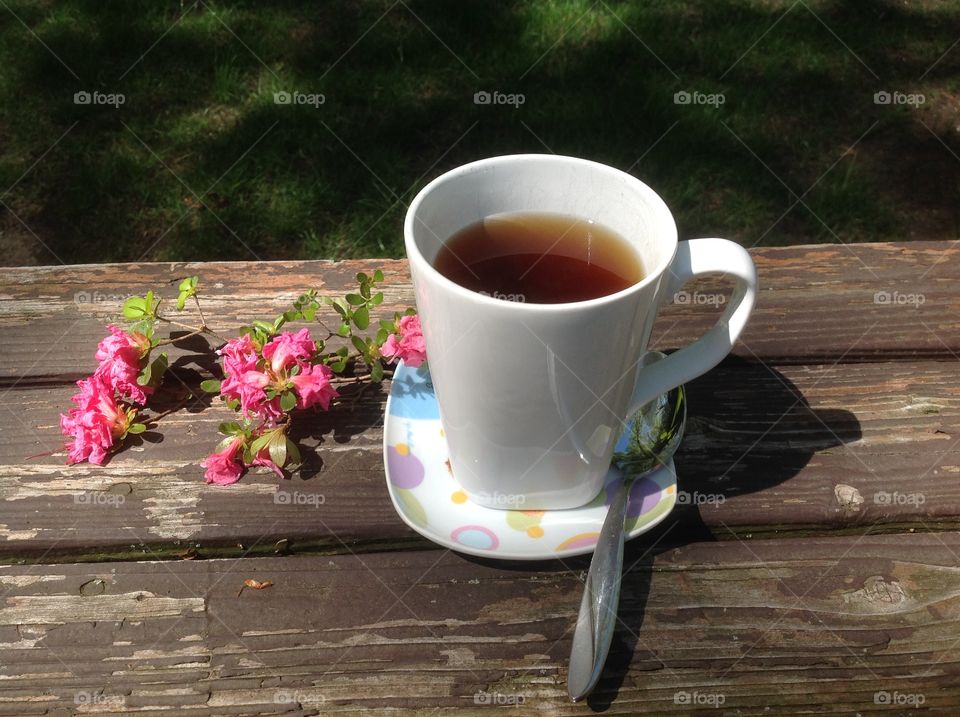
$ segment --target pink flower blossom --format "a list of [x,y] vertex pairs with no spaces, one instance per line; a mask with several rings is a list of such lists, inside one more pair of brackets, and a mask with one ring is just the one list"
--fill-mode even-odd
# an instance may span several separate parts
[[230,340],[217,352],[222,357],[224,372],[228,375],[236,376],[250,370],[255,370],[259,357],[249,334],[244,335]]
[[426,360],[426,349],[419,317],[415,315],[408,315],[400,318],[397,328],[397,332],[389,335],[387,339],[381,347],[381,355],[389,361],[401,358],[407,366],[418,367]]
[[135,410],[128,410],[117,403],[114,390],[102,377],[95,375],[77,382],[80,392],[70,399],[77,405],[60,416],[61,431],[73,440],[67,444],[68,456],[68,465],[87,460],[96,464],[102,464],[112,448],[115,440],[126,432],[135,414]]
[[225,377],[221,384],[220,394],[227,400],[237,400],[245,417],[256,417],[273,423],[284,415],[279,406],[279,399],[267,399],[265,388],[270,384],[271,378],[266,371],[258,368],[259,356],[248,334],[228,342],[219,352],[222,358]]
[[298,398],[297,408],[305,409],[318,404],[325,410],[329,409],[330,401],[339,395],[330,382],[333,372],[328,366],[322,364],[312,365],[306,364],[297,375],[291,377],[290,381],[293,385]]
[[279,478],[284,478],[284,475],[280,467],[271,460],[269,453],[269,448],[262,448],[250,465],[253,466],[261,466],[266,467],[273,471]]
[[264,345],[262,353],[265,359],[269,360],[271,369],[277,373],[296,364],[301,364],[312,357],[316,352],[316,344],[311,338],[308,329],[304,328],[294,334],[288,331],[282,333]]
[[228,485],[238,481],[244,470],[242,460],[238,460],[238,455],[243,443],[242,437],[238,436],[223,450],[212,454],[201,462],[201,466],[206,468],[205,477],[206,482],[221,485]]
[[114,324],[107,327],[111,334],[100,342],[95,357],[101,363],[94,375],[101,377],[105,383],[117,391],[122,397],[127,398],[140,405],[145,405],[148,396],[153,392],[153,387],[141,386],[136,382],[142,368],[143,358],[151,348],[148,337],[138,333],[128,334]]

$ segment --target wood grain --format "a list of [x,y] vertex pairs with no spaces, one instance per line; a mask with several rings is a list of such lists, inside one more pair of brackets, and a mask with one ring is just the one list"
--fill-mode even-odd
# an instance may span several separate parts
[[[960,305],[955,288],[960,278],[960,248],[948,243],[918,242],[907,244],[818,245],[754,250],[762,289],[756,309],[735,355],[779,364],[843,360],[879,360],[921,357],[954,358],[960,350]],[[356,272],[382,268],[386,274],[384,316],[414,302],[405,261],[376,259],[363,261],[225,262],[198,264],[136,264],[0,269],[0,327],[4,339],[0,349],[0,386],[76,381],[89,365],[105,324],[117,318],[122,301],[149,288],[175,290],[171,283],[186,275],[199,274],[213,326],[231,334],[241,324],[285,310],[301,291],[316,287],[321,293],[341,294],[351,286]],[[665,307],[654,334],[659,349],[683,346],[702,333],[716,316],[715,305],[701,303],[726,290],[724,282],[704,281],[688,287],[687,303]],[[37,322],[42,320],[43,342],[36,341]],[[174,358],[191,352],[173,351]]]
[[[42,389],[17,387],[9,393],[17,410],[0,411],[4,440],[0,447],[0,558],[101,559],[173,554],[193,545],[218,555],[239,554],[258,540],[256,551],[271,553],[279,540],[284,550],[340,553],[424,545],[395,515],[386,492],[382,462],[383,393],[369,393],[353,411],[343,407],[308,417],[295,432],[304,446],[305,468],[281,484],[269,473],[250,473],[238,484],[225,488],[204,485],[199,462],[216,442],[216,426],[231,414],[218,404],[188,406],[164,419],[162,436],[152,432],[103,466],[65,466],[63,453],[26,460],[26,456],[61,446],[56,416],[68,403],[70,389],[57,386]],[[676,460],[683,504],[676,509],[686,535],[712,534],[716,537],[950,529],[960,527],[960,391],[954,362],[925,361],[771,367],[744,361],[725,364],[689,385],[689,428]],[[277,491],[314,496],[309,503],[283,503]],[[173,382],[169,401],[177,402],[187,389]]]
[[[608,667],[589,704],[572,705],[565,693],[567,656],[580,598],[583,561],[527,567],[474,561],[443,551],[355,556],[12,567],[0,569],[0,640],[0,714],[141,713],[212,714],[462,714],[471,715],[688,714],[698,708],[721,714],[890,713],[882,693],[923,701],[923,709],[944,714],[960,697],[956,643],[960,637],[960,534],[941,534],[692,544],[649,556],[629,550],[619,623]],[[250,578],[274,583],[267,590],[240,589]]]

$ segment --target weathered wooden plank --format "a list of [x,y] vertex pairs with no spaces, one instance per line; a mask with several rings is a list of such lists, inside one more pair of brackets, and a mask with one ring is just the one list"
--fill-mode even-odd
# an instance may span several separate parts
[[[960,526],[960,390],[954,362],[905,362],[773,367],[747,362],[725,364],[689,386],[688,433],[676,459],[683,505],[677,508],[684,534],[708,531],[721,538],[834,531],[938,530]],[[303,438],[306,470],[279,485],[273,474],[251,474],[227,489],[204,485],[198,463],[216,442],[216,426],[230,414],[219,406],[190,406],[163,419],[162,442],[142,442],[117,455],[107,466],[63,466],[63,454],[24,460],[26,456],[60,447],[56,414],[67,405],[70,391],[65,385],[46,388],[13,388],[0,418],[0,557],[101,559],[177,552],[189,545],[238,552],[256,543],[256,552],[272,552],[278,540],[284,549],[340,552],[422,544],[394,513],[385,489],[381,455],[383,394],[369,392],[353,412],[343,407],[309,417],[297,431]],[[168,402],[175,403],[186,389],[173,382]]]
[[[822,245],[754,250],[763,287],[757,309],[736,353],[745,358],[797,363],[842,358],[847,361],[919,356],[951,358],[960,350],[960,308],[955,289],[960,273],[959,248],[947,242],[919,242],[907,244],[867,244],[851,247]],[[86,372],[105,323],[116,319],[123,299],[194,273],[202,275],[213,327],[232,333],[240,324],[285,310],[302,289],[317,287],[324,293],[340,294],[351,285],[355,272],[381,267],[386,273],[384,315],[413,302],[405,261],[375,260],[339,262],[227,262],[196,264],[136,264],[0,269],[0,331],[0,377],[6,384],[72,380]],[[665,308],[655,335],[659,347],[680,347],[702,333],[716,314],[712,303],[724,284],[702,282],[689,288],[685,303]]]
[[[913,703],[943,715],[960,697],[958,642],[960,638],[960,534],[938,534],[691,544],[651,556],[629,549],[619,623],[607,669],[588,704],[571,705],[565,691],[567,660],[580,597],[584,560],[538,565],[489,564],[438,551],[356,556],[13,567],[0,568],[0,714],[123,713],[143,714],[459,714],[476,715],[681,714],[716,707],[721,714],[902,713]],[[245,579],[270,580],[272,588],[240,590]]]

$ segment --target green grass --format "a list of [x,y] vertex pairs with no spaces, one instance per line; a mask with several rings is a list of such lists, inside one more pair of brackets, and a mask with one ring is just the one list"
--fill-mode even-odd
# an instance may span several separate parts
[[[780,2],[776,0],[644,3],[605,1],[452,2],[184,2],[177,0],[7,0],[0,12],[0,244],[2,263],[400,256],[404,206],[429,179],[456,165],[495,154],[545,151],[582,156],[627,169],[657,189],[675,212],[682,236],[723,235],[747,245],[960,237],[960,129],[960,45],[940,58],[958,38],[960,2]],[[873,104],[876,90],[923,93],[927,101],[918,109]],[[120,108],[73,104],[75,91],[122,93],[127,100]],[[478,89],[525,94],[522,107],[474,105]],[[724,94],[721,107],[674,104],[677,91]],[[324,94],[320,107],[275,104],[278,91]]]

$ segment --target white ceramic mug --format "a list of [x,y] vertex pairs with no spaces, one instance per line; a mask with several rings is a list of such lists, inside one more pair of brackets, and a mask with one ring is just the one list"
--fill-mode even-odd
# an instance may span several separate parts
[[[453,474],[470,499],[489,507],[526,510],[574,508],[590,501],[601,489],[625,419],[657,395],[710,370],[728,354],[751,314],[757,288],[756,269],[747,251],[733,242],[715,238],[678,242],[675,221],[661,197],[635,177],[597,162],[552,155],[513,155],[485,159],[451,170],[429,183],[410,204],[405,221],[405,243],[427,350],[427,359],[438,402]],[[641,281],[619,292],[578,303],[538,304],[505,301],[468,290],[441,275],[432,264],[442,244],[461,228],[492,215],[517,212],[558,213],[593,221],[615,231],[636,249],[646,273]],[[720,272],[736,278],[736,288],[721,318],[704,336],[663,360],[641,368],[658,307],[670,300],[691,277]]]

